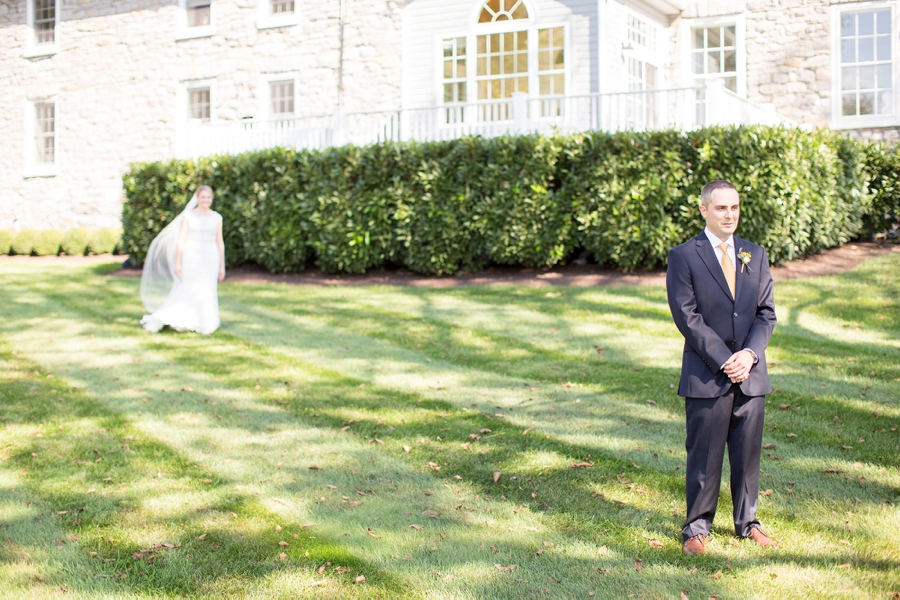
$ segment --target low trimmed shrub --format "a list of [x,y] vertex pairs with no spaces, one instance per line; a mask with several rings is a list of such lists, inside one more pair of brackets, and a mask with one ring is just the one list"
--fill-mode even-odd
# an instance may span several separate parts
[[117,228],[100,228],[92,231],[87,245],[87,251],[96,254],[113,254],[121,242],[122,230]]
[[30,229],[25,229],[16,233],[11,245],[12,253],[18,255],[31,255],[38,238],[39,232],[38,230]]
[[[764,245],[775,264],[864,236],[875,226],[874,212],[896,222],[898,193],[887,182],[900,174],[900,160],[891,150],[877,150],[833,132],[756,126],[708,128],[689,132],[595,132],[559,137],[532,135],[491,138],[470,137],[447,141],[387,143],[363,147],[349,146],[312,151],[277,148],[240,155],[133,165],[124,178],[123,249],[140,264],[154,236],[179,213],[197,185],[205,182],[215,189],[214,209],[223,215],[227,265],[255,262],[274,272],[300,272],[312,261],[326,271],[360,272],[400,264],[425,274],[451,274],[492,263],[544,267],[559,263],[576,248],[587,249],[602,263],[630,270],[663,266],[669,249],[697,234],[704,225],[696,206],[703,183],[720,178],[732,180],[742,195],[741,235]],[[869,182],[882,182],[880,190],[869,193]]]
[[91,236],[91,231],[83,227],[77,227],[66,231],[63,236],[60,246],[62,251],[69,256],[81,256],[87,254],[88,243]]
[[871,209],[864,217],[865,229],[869,234],[878,234],[888,231],[900,224],[900,150],[895,146],[888,146],[884,144],[870,144],[866,149],[864,169],[869,180],[869,188],[873,194]]
[[33,253],[38,256],[54,256],[59,254],[60,248],[60,244],[64,235],[61,231],[53,229],[49,229],[40,231],[34,244]]
[[6,255],[10,254],[11,246],[15,236],[15,232],[11,230],[0,230],[0,255]]

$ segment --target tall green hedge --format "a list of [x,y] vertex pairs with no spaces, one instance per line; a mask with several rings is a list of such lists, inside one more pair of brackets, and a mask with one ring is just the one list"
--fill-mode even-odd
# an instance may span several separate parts
[[567,136],[526,135],[491,138],[469,137],[450,141],[392,143],[311,151],[276,148],[246,154],[133,165],[124,178],[123,251],[141,263],[152,238],[182,210],[193,189],[204,182],[215,189],[214,209],[222,213],[228,265],[255,262],[274,272],[297,272],[313,263],[328,271],[357,272],[399,264],[426,274],[450,274],[491,263],[532,266],[553,266],[577,249],[589,250],[599,262],[630,270],[663,265],[669,248],[699,233],[703,223],[697,209],[700,188],[711,179],[732,180],[742,195],[741,235],[765,245],[772,261],[779,263],[889,227],[898,221],[900,160],[893,149],[856,142],[834,132],[753,126],[708,128],[689,132],[596,132]]

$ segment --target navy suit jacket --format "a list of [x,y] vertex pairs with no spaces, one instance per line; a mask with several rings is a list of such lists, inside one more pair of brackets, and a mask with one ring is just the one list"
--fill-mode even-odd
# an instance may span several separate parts
[[741,391],[748,396],[761,396],[771,392],[766,363],[765,351],[776,323],[772,278],[765,250],[758,245],[734,236],[735,255],[742,251],[751,253],[750,263],[741,271],[741,260],[735,260],[736,278],[735,298],[732,297],[714,249],[704,233],[670,250],[666,277],[668,300],[674,322],[685,339],[681,376],[678,394],[683,397],[714,398],[725,395],[733,384],[721,368],[734,352],[749,348],[759,357],[747,379],[740,384]]

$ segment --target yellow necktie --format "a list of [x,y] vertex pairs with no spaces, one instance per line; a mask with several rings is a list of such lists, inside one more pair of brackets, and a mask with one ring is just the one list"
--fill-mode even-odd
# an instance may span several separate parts
[[735,280],[736,274],[734,265],[727,251],[728,244],[724,242],[716,246],[722,250],[721,266],[733,299],[735,298]]

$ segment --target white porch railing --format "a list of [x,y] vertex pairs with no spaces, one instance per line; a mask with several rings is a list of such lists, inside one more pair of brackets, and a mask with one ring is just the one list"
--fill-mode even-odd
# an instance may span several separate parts
[[184,155],[194,157],[215,154],[232,154],[278,146],[306,149],[317,149],[350,143],[362,145],[386,141],[425,141],[453,139],[468,135],[492,137],[510,133],[571,133],[590,130],[620,131],[631,130],[691,129],[705,125],[744,124],[795,124],[771,109],[756,105],[734,94],[716,81],[705,87],[697,87],[586,95],[530,97],[519,92],[508,99],[385,111],[351,112],[337,111],[333,114],[272,120],[254,120],[194,125],[189,132]]

